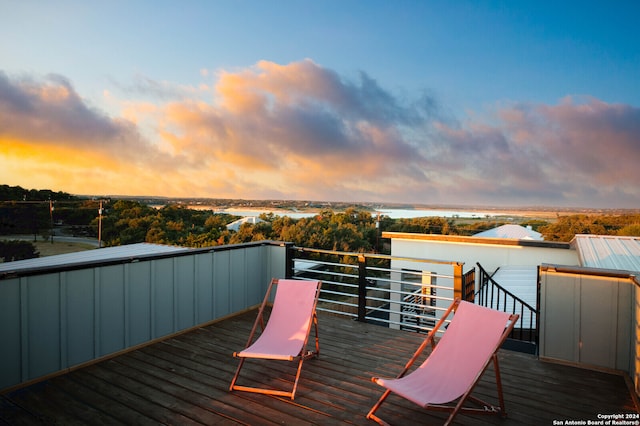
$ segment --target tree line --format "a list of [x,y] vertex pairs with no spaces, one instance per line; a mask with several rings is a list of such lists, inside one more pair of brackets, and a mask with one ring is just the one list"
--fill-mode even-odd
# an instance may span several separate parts
[[[338,211],[323,209],[313,216],[296,219],[271,213],[261,214],[257,223],[243,223],[236,232],[226,226],[241,217],[204,210],[194,210],[178,204],[170,204],[158,209],[134,200],[103,200],[102,216],[98,214],[99,201],[75,197],[65,193],[29,190],[1,185],[0,190],[0,235],[29,234],[47,236],[54,226],[64,227],[70,234],[97,237],[99,228],[104,247],[144,242],[194,247],[203,247],[268,240],[293,242],[297,246],[349,252],[389,252],[381,237],[383,231],[469,236],[510,222],[493,220],[423,217],[407,219],[393,219],[387,216],[376,217],[368,210],[351,207]],[[590,215],[559,216],[552,222],[538,219],[521,222],[523,226],[529,226],[541,233],[546,241],[569,241],[577,234],[619,235],[640,236],[640,215]],[[0,244],[0,255],[5,261],[37,255],[20,244]],[[53,212],[48,206],[54,206]],[[12,252],[5,256],[7,250]]]
[[68,227],[73,227],[79,230],[84,229],[84,233],[89,236],[95,236],[89,225],[98,212],[99,200],[84,199],[62,192],[56,192],[49,190],[29,190],[16,186],[0,185],[0,235],[25,234],[33,234],[35,239],[39,236],[48,237],[55,223],[63,223]]
[[[394,219],[383,215],[378,218],[369,211],[351,207],[341,211],[323,209],[313,216],[296,219],[271,213],[260,214],[258,223],[243,223],[236,232],[226,226],[241,217],[170,204],[158,209],[133,201],[118,200],[108,207],[102,221],[102,234],[105,245],[117,245],[143,242],[198,247],[244,243],[253,241],[270,240],[291,242],[302,247],[354,252],[384,252],[380,233],[386,231],[469,236],[511,222],[495,220],[460,220],[455,218],[433,217],[423,217],[407,219]],[[560,241],[569,242],[577,234],[618,235],[640,236],[640,214],[630,215],[574,215],[560,216],[553,222],[537,219],[521,222],[522,226],[529,226],[541,233],[546,241]],[[96,228],[98,219],[94,218],[90,227]]]
[[[236,231],[228,229],[227,225],[242,217],[202,210],[194,210],[184,206],[171,204],[158,209],[131,200],[117,200],[110,206],[102,220],[102,234],[105,245],[117,245],[141,242],[178,245],[192,247],[201,247],[269,240],[292,242],[296,245],[303,247],[352,252],[383,252],[381,236],[383,231],[463,235],[470,235],[496,226],[496,222],[482,222],[456,225],[455,219],[439,217],[426,217],[407,219],[394,219],[383,215],[378,218],[368,210],[349,207],[341,211],[322,209],[315,215],[298,219],[269,213],[262,213],[256,223],[243,223]],[[95,228],[97,218],[90,224]]]

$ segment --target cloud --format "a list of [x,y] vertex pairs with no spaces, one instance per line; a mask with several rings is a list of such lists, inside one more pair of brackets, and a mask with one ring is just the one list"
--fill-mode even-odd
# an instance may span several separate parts
[[[363,72],[357,82],[344,81],[334,72],[308,60],[283,66],[263,61],[254,67],[236,72],[220,71],[213,103],[193,102],[177,102],[166,105],[165,114],[167,121],[163,137],[171,142],[175,151],[185,152],[204,161],[212,167],[234,164],[246,170],[256,170],[296,177],[283,184],[302,193],[311,189],[320,197],[323,180],[327,185],[350,186],[349,181],[357,182],[360,187],[374,186],[373,181],[395,175],[401,166],[405,171],[400,174],[418,176],[424,159],[419,144],[402,134],[405,128],[427,125],[432,118],[433,102],[425,101],[423,105],[405,105]],[[304,178],[300,172],[314,172],[315,185],[295,188]]]
[[[112,85],[120,91],[128,96],[136,96],[163,101],[167,101],[177,99],[189,99],[200,96],[203,93],[210,93],[211,89],[205,84],[195,87],[187,85],[181,85],[166,81],[159,81],[144,75],[138,73],[133,76],[132,83],[128,84],[123,84],[114,79],[110,80]],[[208,76],[201,70],[200,75],[204,77]]]
[[637,166],[640,158],[640,109],[625,105],[608,104],[596,99],[589,99],[584,103],[576,104],[572,99],[568,98],[556,106],[541,106],[537,112],[541,119],[549,125],[539,133],[542,143],[566,172],[573,174],[577,173],[593,177],[593,184],[608,185],[622,183],[626,181],[639,182],[640,170]]
[[610,104],[592,98],[578,99],[567,97],[556,105],[516,104],[498,108],[492,120],[468,122],[460,128],[438,125],[443,144],[437,156],[455,170],[456,157],[460,160],[455,174],[469,178],[461,188],[463,192],[505,203],[511,201],[519,203],[554,204],[581,206],[613,207],[618,206],[637,207],[640,194],[637,184],[640,180],[640,169],[636,166],[640,160],[640,109],[628,105]]
[[262,61],[247,69],[201,72],[201,78],[213,80],[199,87],[157,82],[137,75],[128,90],[107,90],[110,105],[120,101],[121,116],[112,117],[88,104],[63,76],[52,75],[39,79],[31,77],[12,77],[0,72],[0,158],[9,164],[0,174],[7,183],[81,193],[252,198],[283,198],[422,203],[427,204],[558,205],[598,207],[638,207],[640,172],[640,109],[629,105],[609,104],[593,98],[563,98],[555,105],[523,103],[497,104],[492,111],[481,111],[457,121],[446,119],[436,98],[422,93],[410,96],[390,92],[363,71],[351,80],[308,59],[283,65]]
[[4,138],[25,140],[44,145],[89,146],[101,150],[108,143],[120,149],[125,141],[137,138],[136,129],[125,121],[110,118],[91,108],[80,98],[68,80],[62,76],[51,74],[42,81],[36,81],[29,78],[10,79],[5,73],[0,72],[0,135]]
[[[33,188],[50,188],[55,182],[60,190],[83,192],[82,186],[93,186],[90,192],[116,185],[122,193],[129,193],[143,176],[155,173],[180,157],[170,158],[141,136],[135,124],[122,118],[112,118],[90,106],[80,97],[66,77],[52,74],[40,79],[27,76],[9,77],[6,73],[0,72],[0,155],[4,166],[0,176],[3,180]],[[27,183],[37,178],[33,186]],[[155,166],[157,171],[151,172]]]

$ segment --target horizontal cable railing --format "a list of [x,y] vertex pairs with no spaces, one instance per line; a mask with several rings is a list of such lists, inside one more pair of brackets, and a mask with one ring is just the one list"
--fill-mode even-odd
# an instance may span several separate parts
[[[323,284],[318,306],[318,310],[346,316],[395,328],[421,332],[429,332],[451,303],[454,297],[454,282],[462,277],[456,277],[456,270],[461,269],[461,265],[456,262],[412,258],[366,253],[354,253],[296,247],[292,247],[290,258],[291,269],[290,276],[305,279],[321,280]],[[427,272],[430,264],[451,265],[451,274]],[[396,262],[401,262],[406,267],[396,267]]]
[[[475,293],[475,267],[463,274],[460,263],[443,261],[364,253],[354,253],[296,247],[292,245],[290,254],[291,266],[290,276],[305,279],[316,279],[324,282],[318,306],[319,310],[404,330],[429,332],[456,296],[477,304],[521,316],[510,338],[537,344],[537,310],[502,286],[495,282],[479,263],[479,287]],[[431,272],[435,265],[451,265],[451,273]]]

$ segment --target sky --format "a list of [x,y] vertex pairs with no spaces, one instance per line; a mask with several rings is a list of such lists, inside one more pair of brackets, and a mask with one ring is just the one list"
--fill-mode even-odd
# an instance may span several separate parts
[[111,195],[409,203],[433,205],[519,207],[543,206],[640,209],[640,1],[418,1],[342,0],[72,1],[0,0],[0,184],[86,195]]

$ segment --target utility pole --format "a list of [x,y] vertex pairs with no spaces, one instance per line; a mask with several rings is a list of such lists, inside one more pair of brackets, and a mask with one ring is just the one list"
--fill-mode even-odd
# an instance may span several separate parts
[[380,214],[381,213],[377,212],[376,227],[376,246],[375,248],[377,253],[379,253],[380,252],[379,247],[380,226]]
[[49,202],[50,214],[51,231],[50,240],[51,244],[53,244],[54,229],[53,216],[53,211],[54,209],[52,200],[50,198]]
[[98,236],[99,244],[99,248],[101,248],[101,235],[102,223],[102,219],[103,209],[102,200],[100,200],[99,211],[98,209],[99,217],[99,229]]

